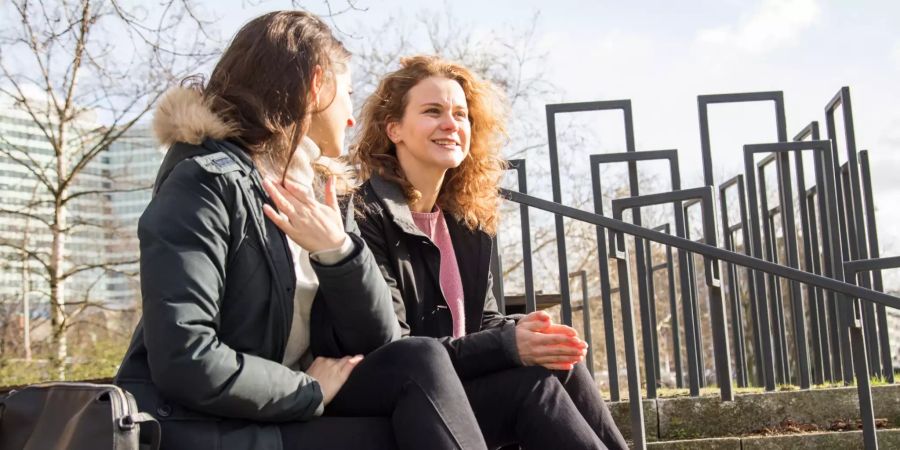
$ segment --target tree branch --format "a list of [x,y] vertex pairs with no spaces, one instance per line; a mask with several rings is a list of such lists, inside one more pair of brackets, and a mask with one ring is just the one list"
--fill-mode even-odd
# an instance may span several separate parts
[[126,260],[82,265],[72,269],[64,273],[60,276],[60,280],[64,280],[80,273],[98,269],[104,269],[104,271],[113,271],[118,266],[123,266],[131,264],[137,264],[140,260],[137,258]]
[[64,204],[77,199],[81,197],[93,195],[99,195],[121,193],[148,191],[153,187],[150,186],[140,186],[142,187],[130,188],[110,189],[92,190],[80,191],[69,195],[60,200]]
[[18,252],[23,253],[29,257],[32,260],[36,261],[43,266],[44,269],[49,272],[50,268],[49,263],[42,259],[42,256],[49,258],[50,255],[46,252],[33,251],[23,245],[10,242],[9,240],[4,239],[0,241],[0,247],[13,249]]

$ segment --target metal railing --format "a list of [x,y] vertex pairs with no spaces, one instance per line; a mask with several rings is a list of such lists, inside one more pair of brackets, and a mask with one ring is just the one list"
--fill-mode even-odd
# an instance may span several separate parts
[[[610,396],[615,401],[620,399],[613,293],[619,296],[632,435],[637,449],[646,445],[641,399],[643,387],[648,398],[656,398],[660,375],[660,340],[654,272],[665,269],[676,386],[686,384],[693,397],[709,382],[701,330],[710,329],[714,378],[723,401],[734,400],[733,383],[741,387],[757,384],[772,392],[777,384],[795,382],[804,390],[814,384],[838,380],[857,383],[866,448],[876,448],[869,376],[881,376],[893,383],[885,307],[900,308],[900,298],[883,293],[882,269],[900,267],[899,258],[879,258],[868,152],[855,149],[848,88],[842,88],[825,108],[829,140],[820,140],[817,122],[812,122],[788,142],[782,92],[698,96],[705,188],[682,189],[676,150],[635,151],[630,100],[547,105],[552,202],[527,194],[525,160],[510,161],[518,176],[518,190],[501,190],[506,199],[520,206],[526,312],[536,309],[529,212],[533,209],[553,213],[556,233],[560,313],[563,322],[572,325],[573,305],[568,285],[573,277],[581,282],[581,305],[586,335],[590,339],[590,300],[587,271],[568,272],[564,218],[595,226],[600,292]],[[556,114],[620,109],[624,118],[626,152],[588,155],[594,202],[594,212],[563,205],[556,131]],[[775,103],[777,143],[744,145],[744,172],[717,185],[713,177],[707,106],[713,103],[764,101]],[[612,218],[604,215],[601,165],[626,162],[630,197],[612,199]],[[638,162],[668,161],[671,192],[640,195]],[[642,225],[641,207],[671,204],[673,221],[649,228]],[[834,113],[841,109],[849,158],[843,168],[838,163]],[[687,208],[700,206],[702,239],[691,239]],[[768,206],[766,168],[774,166],[778,204]],[[495,293],[503,304],[502,262],[495,252]],[[728,191],[736,189],[739,223],[729,223]],[[806,187],[803,154],[812,154],[815,184]],[[651,243],[665,246],[665,262],[655,266]],[[704,286],[696,286],[695,256],[701,257]],[[637,293],[639,316],[635,320],[631,299],[633,290]],[[610,277],[610,261],[616,265],[616,287]],[[631,211],[632,223],[621,221],[624,211]],[[744,311],[750,316],[749,330],[745,330]],[[640,320],[640,346],[634,321]],[[633,240],[633,247],[626,246],[626,237]],[[682,346],[688,359],[680,359]],[[718,205],[721,223],[716,227]],[[709,317],[704,324],[703,306]],[[638,348],[642,350],[643,372]]]
[[[617,236],[624,234],[669,246],[692,253],[703,255],[712,266],[717,265],[719,260],[768,274],[807,284],[852,298],[874,302],[894,308],[900,308],[900,298],[851,284],[824,277],[781,265],[657,231],[523,194],[515,191],[503,190],[504,197],[509,201],[608,229]],[[637,358],[633,318],[630,302],[622,301],[622,309],[630,408],[633,440],[638,448],[645,448],[645,436]],[[864,370],[864,383],[859,383],[861,407],[865,397],[871,402],[871,394],[868,390],[868,372]],[[617,250],[616,259],[623,262],[619,269],[628,274],[627,251],[624,255]],[[727,400],[725,392],[730,392],[730,378],[723,378],[726,382],[719,381],[723,394],[723,400]],[[860,342],[852,348],[865,358],[865,346]],[[630,283],[620,284],[620,295],[627,297],[627,287]],[[874,417],[871,421],[871,432],[874,433]],[[710,283],[719,281],[712,277]],[[869,423],[864,420],[864,429]]]

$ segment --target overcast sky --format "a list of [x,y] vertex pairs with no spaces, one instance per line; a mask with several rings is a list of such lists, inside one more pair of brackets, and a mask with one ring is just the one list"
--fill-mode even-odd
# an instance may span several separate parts
[[[882,255],[900,254],[900,180],[900,1],[739,0],[663,1],[479,1],[461,0],[446,4],[450,11],[470,26],[488,31],[526,23],[539,10],[537,29],[538,46],[549,53],[546,63],[550,80],[562,89],[557,102],[627,99],[633,102],[637,150],[677,148],[687,188],[702,184],[696,97],[700,94],[784,90],[789,137],[811,121],[820,121],[824,136],[824,106],[843,85],[851,88],[857,148],[870,150]],[[769,104],[712,107],[710,111],[716,177],[735,174],[741,169],[741,144],[774,141],[773,112]],[[383,0],[360,2],[368,11],[343,15],[335,19],[340,27],[351,32],[356,25],[380,22],[400,12],[410,15],[429,10],[415,2]],[[239,24],[258,12],[279,7],[276,3],[264,3],[257,8],[228,10],[225,23]],[[603,117],[597,128],[621,133],[616,117]],[[897,274],[890,274],[891,284],[898,287]],[[607,143],[623,141],[615,135]]]

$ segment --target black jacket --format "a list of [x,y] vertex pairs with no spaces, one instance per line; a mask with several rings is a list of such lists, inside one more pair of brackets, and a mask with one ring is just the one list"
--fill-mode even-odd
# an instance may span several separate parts
[[377,175],[373,176],[359,188],[357,198],[357,219],[362,236],[371,250],[392,293],[394,305],[403,335],[439,337],[448,350],[459,375],[463,379],[521,365],[515,342],[515,323],[500,313],[491,288],[492,278],[489,270],[492,240],[485,232],[469,230],[449,214],[445,217],[460,271],[463,290],[466,321],[466,336],[452,340],[452,317],[439,285],[440,251],[414,224],[407,201],[397,185]]
[[[291,325],[295,278],[286,236],[262,214],[262,204],[269,201],[261,186],[260,176],[246,154],[230,142],[207,139],[201,145],[175,144],[168,152],[158,175],[153,198],[138,224],[143,315],[115,381],[134,394],[141,409],[155,415],[163,425],[163,441],[166,448],[216,448],[227,441],[227,448],[281,448],[280,433],[272,423],[307,420],[321,413],[322,392],[316,380],[281,364]],[[391,304],[392,296],[371,253],[358,236],[350,232],[356,250],[334,267],[312,263],[320,284],[311,309],[311,348],[314,355],[367,353],[401,336]]]

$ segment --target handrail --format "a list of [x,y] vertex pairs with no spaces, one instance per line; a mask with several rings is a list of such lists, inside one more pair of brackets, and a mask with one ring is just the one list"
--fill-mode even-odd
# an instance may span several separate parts
[[878,303],[890,307],[900,309],[900,298],[880,292],[803,271],[709,245],[667,234],[604,216],[599,215],[504,188],[500,188],[501,195],[508,200],[591,224],[607,228],[613,231],[627,234],[702,255],[753,269],[762,272],[841,293],[853,298],[858,298]]

